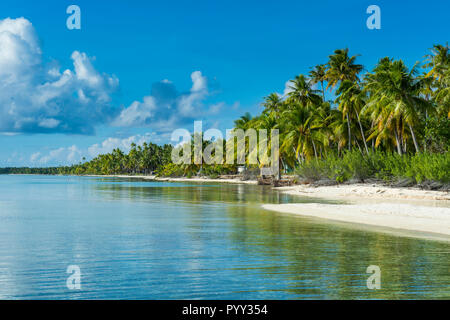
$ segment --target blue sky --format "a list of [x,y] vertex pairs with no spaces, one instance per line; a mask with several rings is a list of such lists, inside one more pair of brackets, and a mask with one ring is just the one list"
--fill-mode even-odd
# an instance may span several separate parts
[[[204,127],[231,128],[234,120],[247,111],[255,114],[261,111],[260,104],[264,96],[272,92],[283,93],[286,82],[301,73],[307,73],[312,66],[325,62],[334,49],[348,47],[351,54],[360,54],[359,60],[369,71],[380,58],[386,56],[403,59],[410,65],[422,59],[432,45],[448,41],[449,32],[448,15],[450,5],[448,1],[367,1],[363,0],[331,1],[175,1],[169,2],[143,1],[35,1],[5,0],[0,3],[0,130],[0,166],[43,166],[65,164],[78,161],[84,156],[88,158],[117,146],[126,150],[131,142],[154,141],[158,143],[169,142],[170,132],[180,126],[193,131],[193,120],[204,120]],[[366,26],[366,8],[373,3],[381,7],[381,30],[369,30]],[[81,8],[81,30],[68,30],[66,26],[66,8],[73,3]]]

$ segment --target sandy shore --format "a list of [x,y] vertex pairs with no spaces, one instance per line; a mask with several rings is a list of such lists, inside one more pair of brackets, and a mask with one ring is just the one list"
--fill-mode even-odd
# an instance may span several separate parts
[[424,190],[413,188],[393,188],[372,184],[353,184],[351,185],[324,186],[316,187],[309,185],[298,185],[290,187],[281,187],[277,189],[292,195],[297,195],[318,198],[322,198],[340,200],[364,201],[371,200],[385,200],[389,199],[396,200],[421,201],[428,200],[437,201],[441,203],[446,203],[450,205],[450,192]]
[[281,212],[357,224],[435,234],[450,236],[450,196],[449,192],[430,191],[408,188],[392,188],[374,185],[349,185],[314,187],[303,185],[299,186],[277,188],[289,194],[323,199],[345,201],[345,204],[305,203],[279,204],[270,204],[262,205],[266,209]]
[[[293,195],[324,200],[337,200],[345,203],[339,204],[312,203],[270,204],[262,205],[265,209],[275,211],[361,225],[408,231],[413,232],[442,235],[450,239],[450,192],[421,190],[412,188],[391,188],[379,185],[361,184],[349,185],[327,186],[316,187],[309,185],[300,185],[277,188],[277,190]],[[183,178],[161,178],[153,176],[139,176],[117,175],[106,176],[102,175],[97,177],[109,177],[143,179],[156,181],[234,183],[256,184],[256,181],[242,181],[238,179]]]

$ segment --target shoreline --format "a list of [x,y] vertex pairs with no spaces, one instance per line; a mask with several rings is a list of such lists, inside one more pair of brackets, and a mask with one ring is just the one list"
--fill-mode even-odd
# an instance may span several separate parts
[[[426,190],[409,187],[390,187],[374,184],[351,184],[347,185],[326,186],[298,185],[286,187],[278,187],[272,189],[288,194],[305,198],[340,201],[344,202],[340,204],[312,203],[262,204],[262,208],[266,210],[315,218],[342,223],[351,224],[358,227],[375,227],[379,232],[390,231],[403,232],[403,235],[442,240],[450,241],[450,192]],[[119,176],[112,177],[127,178],[142,178],[146,180],[177,182],[202,182],[252,184],[256,185],[258,181],[252,180],[242,181],[238,179],[186,178],[161,178],[153,176]]]
[[[315,187],[301,185],[277,188],[282,192],[293,195],[315,199],[344,201],[338,204],[317,203],[265,204],[261,206],[267,210],[339,222],[348,223],[355,225],[376,227],[385,231],[392,230],[409,232],[409,235],[425,237],[444,236],[445,240],[450,240],[450,193],[442,191],[433,191],[410,188],[394,188],[376,185],[355,184],[353,185],[325,186]],[[420,232],[428,234],[420,236]]]
[[[297,185],[286,187],[278,187],[272,189],[288,194],[312,200],[313,203],[262,204],[262,208],[266,210],[331,221],[350,224],[361,227],[375,227],[382,231],[393,230],[407,232],[411,236],[423,237],[422,233],[428,234],[427,238],[438,236],[444,236],[446,240],[450,241],[450,192],[440,191],[424,190],[412,187],[391,187],[374,184],[346,184],[331,186]],[[108,178],[120,178],[166,182],[195,182],[249,184],[256,185],[257,180],[249,180],[243,181],[238,178],[233,179],[225,178],[164,178],[153,176],[119,175],[86,175],[87,177]],[[334,204],[313,202],[319,200],[343,202]]]

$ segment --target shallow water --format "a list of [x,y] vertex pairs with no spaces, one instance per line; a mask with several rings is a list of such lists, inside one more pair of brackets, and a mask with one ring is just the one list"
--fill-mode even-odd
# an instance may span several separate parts
[[[384,299],[417,299],[450,298],[450,243],[399,236],[351,227],[332,222],[266,211],[260,208],[260,203],[276,203],[314,201],[281,194],[265,187],[249,185],[154,182],[107,178],[35,176],[0,176],[0,299]],[[78,265],[81,271],[81,290],[69,290],[66,285],[67,276],[66,270],[69,265]],[[368,265],[378,265],[381,269],[381,290],[369,290],[366,285]]]

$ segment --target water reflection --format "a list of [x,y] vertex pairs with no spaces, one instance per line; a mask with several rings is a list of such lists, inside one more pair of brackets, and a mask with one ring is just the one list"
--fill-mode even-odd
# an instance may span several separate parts
[[[261,203],[284,203],[292,201],[312,201],[308,199],[295,199],[266,187],[226,184],[189,184],[140,181],[106,178],[50,177],[0,177],[0,298],[73,299],[279,299],[450,298],[449,256],[450,248],[447,242],[429,241],[351,228],[326,221],[271,212],[261,209]],[[69,264],[80,265],[83,275],[81,292],[72,292],[65,287],[66,269]],[[366,289],[367,265],[379,265],[382,272],[382,290],[370,290]]]
[[[282,291],[287,292],[298,298],[374,298],[381,299],[450,297],[449,248],[447,243],[400,237],[382,233],[352,229],[303,217],[297,217],[265,211],[258,206],[262,203],[284,203],[303,200],[274,191],[268,187],[247,185],[205,184],[195,184],[188,188],[169,185],[159,187],[133,187],[132,195],[143,200],[157,198],[163,201],[169,201],[198,204],[209,208],[193,212],[191,235],[195,240],[210,241],[221,235],[211,230],[211,207],[223,202],[229,204],[224,207],[227,218],[222,221],[231,231],[227,233],[236,254],[252,256],[257,254],[270,259],[270,263],[234,268],[233,270],[249,270],[280,284],[272,288],[264,288],[268,291]],[[369,275],[365,273],[366,267],[373,264],[380,266],[382,273],[382,290],[367,290],[366,280]],[[122,185],[103,185],[99,189],[116,191],[109,195],[116,197],[121,194]],[[247,291],[251,292],[252,284],[248,283]],[[306,203],[312,199],[303,199]]]

